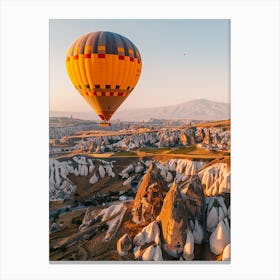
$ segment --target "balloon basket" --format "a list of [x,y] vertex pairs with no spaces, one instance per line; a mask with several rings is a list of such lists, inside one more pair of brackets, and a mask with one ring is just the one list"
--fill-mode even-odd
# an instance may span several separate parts
[[106,121],[102,121],[104,122],[99,123],[99,126],[103,127],[107,127],[111,126],[111,123]]

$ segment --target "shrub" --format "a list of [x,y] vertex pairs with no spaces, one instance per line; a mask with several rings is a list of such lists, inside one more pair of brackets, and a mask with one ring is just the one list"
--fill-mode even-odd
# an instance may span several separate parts
[[103,223],[99,225],[98,228],[99,231],[107,230],[108,228],[108,227],[107,223]]
[[53,216],[53,221],[56,221],[59,217],[60,213],[58,212],[54,214],[56,215]]
[[78,217],[73,217],[71,221],[72,224],[78,224],[78,225],[82,224],[82,219]]

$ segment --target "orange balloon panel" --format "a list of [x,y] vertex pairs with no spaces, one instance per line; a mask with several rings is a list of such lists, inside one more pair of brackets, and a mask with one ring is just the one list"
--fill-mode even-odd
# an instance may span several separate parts
[[123,102],[135,87],[139,79],[141,71],[142,65],[141,57],[139,52],[135,45],[129,40],[123,36],[112,32],[93,32],[84,35],[75,40],[67,51],[66,62],[66,67],[70,78],[74,86],[102,120],[108,121]]

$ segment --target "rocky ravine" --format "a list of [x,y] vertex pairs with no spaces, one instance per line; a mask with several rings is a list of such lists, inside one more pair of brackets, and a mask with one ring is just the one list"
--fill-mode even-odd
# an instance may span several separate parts
[[[231,185],[230,180],[230,166],[224,162],[218,162],[208,165],[204,162],[181,159],[173,159],[165,162],[150,160],[141,160],[125,168],[118,176],[124,179],[123,183],[132,185],[137,191],[131,213],[131,223],[143,225],[142,230],[136,234],[127,231],[116,243],[116,249],[121,257],[132,254],[136,260],[151,261],[178,260],[186,261],[199,260],[205,248],[212,253],[212,259],[230,260],[230,202],[229,197]],[[99,212],[89,209],[80,227],[81,232],[94,224],[98,218],[107,223],[108,228],[104,241],[111,240],[115,235],[122,221],[125,211],[129,211],[122,202],[112,205]],[[136,187],[134,181],[138,182]]]
[[[184,146],[199,144],[205,148],[228,150],[230,149],[230,132],[222,128],[218,128],[214,127],[210,128],[200,128],[192,127],[194,128],[167,130],[163,129],[156,132],[148,132],[122,135],[104,136],[88,137],[82,140],[78,140],[74,143],[67,143],[72,146],[66,148],[56,147],[50,147],[50,154],[52,154],[69,151],[79,150],[92,153],[114,152],[122,150],[130,151],[148,147],[158,148]],[[65,138],[60,139],[61,144],[65,144]]]

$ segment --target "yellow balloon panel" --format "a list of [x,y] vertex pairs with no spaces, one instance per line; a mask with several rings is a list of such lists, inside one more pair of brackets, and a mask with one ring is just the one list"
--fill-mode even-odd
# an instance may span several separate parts
[[70,79],[75,87],[102,120],[109,120],[123,102],[134,88],[139,80],[142,64],[141,58],[139,52],[132,42],[126,38],[118,34],[110,32],[94,32],[82,36],[72,44],[67,53],[66,62],[66,66]]

